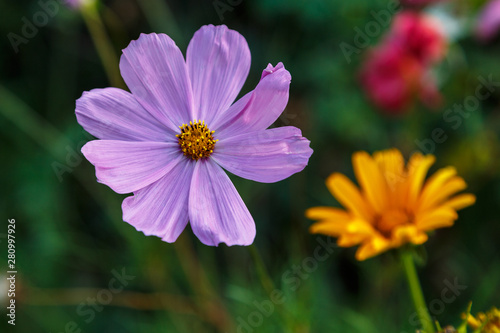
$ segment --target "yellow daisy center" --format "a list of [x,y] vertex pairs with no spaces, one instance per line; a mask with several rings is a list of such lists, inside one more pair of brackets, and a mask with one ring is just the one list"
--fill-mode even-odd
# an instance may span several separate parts
[[204,121],[198,120],[193,123],[191,120],[189,124],[184,124],[180,127],[181,133],[177,135],[179,145],[185,156],[197,161],[201,158],[206,158],[210,156],[214,149],[215,143],[219,140],[215,140],[213,136],[214,131],[210,131]]

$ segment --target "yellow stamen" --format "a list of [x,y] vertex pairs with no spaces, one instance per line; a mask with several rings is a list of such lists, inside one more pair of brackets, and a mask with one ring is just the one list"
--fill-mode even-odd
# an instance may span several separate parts
[[189,125],[185,124],[180,126],[181,134],[176,135],[181,149],[183,151],[184,155],[194,160],[198,160],[201,158],[208,158],[214,149],[215,143],[219,140],[215,140],[213,136],[214,131],[210,131],[206,125],[202,120],[194,121],[189,121]]

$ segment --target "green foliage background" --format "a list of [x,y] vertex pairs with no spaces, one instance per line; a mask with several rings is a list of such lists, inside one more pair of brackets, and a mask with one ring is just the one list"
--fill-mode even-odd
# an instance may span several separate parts
[[[446,103],[435,112],[418,105],[405,116],[388,117],[368,103],[356,78],[367,48],[348,62],[338,45],[343,42],[353,45],[357,27],[363,29],[373,18],[371,11],[385,10],[389,2],[380,0],[323,1],[317,0],[244,0],[219,16],[212,1],[113,0],[98,5],[116,54],[142,32],[163,32],[171,35],[184,53],[192,34],[203,24],[226,24],[246,37],[252,53],[252,67],[242,95],[255,87],[266,64],[282,61],[292,75],[290,102],[276,126],[291,125],[300,127],[315,151],[306,170],[277,184],[262,184],[231,177],[257,223],[256,245],[275,286],[284,292],[285,302],[272,310],[252,332],[415,332],[413,309],[397,259],[391,252],[364,262],[354,261],[354,249],[338,249],[297,283],[287,279],[300,276],[293,271],[314,254],[319,236],[309,235],[304,210],[315,205],[339,205],[324,186],[324,179],[335,170],[354,178],[350,159],[353,151],[398,148],[407,156],[417,148],[415,140],[429,139],[434,128],[442,128],[449,139],[435,147],[437,162],[431,171],[453,164],[477,196],[477,204],[462,211],[454,227],[437,231],[424,246],[426,263],[419,271],[427,301],[440,300],[447,281],[467,286],[454,300],[431,312],[442,324],[458,324],[469,300],[473,300],[473,313],[500,304],[500,230],[499,226],[500,180],[499,176],[500,90],[484,101],[455,131],[443,118],[443,111],[474,93],[480,75],[500,80],[500,39],[482,45],[471,34],[476,13],[484,1],[453,2],[447,10],[460,18],[461,34],[450,43],[448,56],[436,71]],[[79,12],[60,6],[57,14],[15,53],[7,36],[9,32],[21,34],[23,16],[29,19],[41,9],[38,1],[0,1],[0,137],[1,143],[0,258],[0,278],[5,279],[7,255],[7,219],[16,218],[16,298],[16,327],[8,326],[5,315],[0,322],[0,332],[156,332],[237,332],[242,320],[248,322],[261,303],[271,298],[261,285],[251,253],[246,247],[206,247],[195,238],[189,226],[176,244],[168,244],[155,237],[146,237],[121,220],[121,195],[96,182],[94,168],[81,156],[80,147],[92,138],[77,124],[73,107],[83,91],[110,86],[92,40]],[[109,284],[113,271],[123,269],[135,277],[109,304],[94,311],[94,317],[78,314],[77,309]],[[53,167],[64,165],[72,169],[58,177]],[[0,301],[4,309],[8,303],[3,289]],[[382,28],[381,36],[369,40],[374,46],[388,27]]]

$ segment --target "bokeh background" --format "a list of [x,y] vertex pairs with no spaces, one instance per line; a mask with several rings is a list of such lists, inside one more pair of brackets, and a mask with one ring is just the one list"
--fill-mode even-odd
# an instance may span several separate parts
[[[323,184],[326,177],[335,170],[353,178],[351,154],[358,150],[375,151],[396,146],[406,157],[419,148],[415,141],[430,138],[434,128],[442,128],[449,138],[432,149],[438,160],[430,171],[453,164],[477,197],[477,204],[462,211],[454,227],[438,230],[423,247],[424,262],[419,273],[431,314],[443,324],[457,325],[469,301],[473,300],[473,313],[500,304],[500,229],[499,225],[500,181],[499,173],[500,87],[455,129],[443,119],[444,111],[474,93],[480,76],[500,81],[500,38],[484,42],[473,34],[480,10],[487,1],[450,1],[425,10],[440,17],[449,40],[445,58],[432,69],[444,101],[431,110],[418,102],[400,114],[386,113],[370,102],[359,83],[359,72],[370,50],[365,46],[348,61],[340,47],[341,43],[355,44],[356,28],[362,29],[374,18],[372,12],[387,9],[388,0],[296,0],[210,1],[116,0],[99,2],[97,9],[115,56],[141,33],[162,32],[169,34],[184,53],[194,31],[204,24],[225,24],[246,37],[252,54],[252,68],[241,95],[253,89],[267,63],[283,62],[292,75],[289,105],[275,126],[291,125],[300,127],[315,151],[304,171],[276,184],[261,184],[231,176],[255,220],[257,228],[256,246],[275,287],[283,291],[284,303],[265,308],[271,297],[262,285],[252,251],[244,247],[206,247],[195,238],[189,226],[174,245],[153,237],[146,237],[121,219],[121,201],[125,197],[96,182],[94,168],[79,152],[83,144],[93,138],[77,124],[73,108],[84,90],[111,86],[91,35],[80,11],[57,1],[57,13],[15,52],[7,34],[22,34],[23,18],[30,20],[42,9],[39,0],[0,1],[0,138],[1,142],[0,185],[1,308],[7,307],[5,276],[7,269],[7,219],[16,219],[16,327],[8,326],[5,314],[0,322],[0,332],[256,332],[415,332],[413,309],[397,258],[390,252],[361,263],[354,259],[355,249],[335,248],[325,261],[310,262],[316,248],[329,239],[307,233],[312,222],[303,217],[306,208],[321,205],[339,206]],[[109,293],[109,283],[118,271],[130,276],[121,292]],[[448,282],[463,285],[452,302],[441,299]],[[368,38],[371,47],[381,41],[389,27],[382,27],[378,36]]]

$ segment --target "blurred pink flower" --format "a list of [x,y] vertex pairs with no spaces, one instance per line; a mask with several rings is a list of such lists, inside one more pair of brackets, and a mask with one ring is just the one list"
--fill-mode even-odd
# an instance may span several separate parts
[[360,77],[361,83],[371,101],[378,107],[391,114],[403,113],[411,108],[415,101],[419,99],[426,105],[432,108],[438,106],[442,100],[429,67],[439,61],[446,55],[446,41],[436,22],[424,14],[410,11],[403,11],[396,16],[389,32],[378,47],[369,52],[367,59],[361,69]]
[[361,83],[367,94],[374,104],[383,110],[391,114],[398,114],[402,113],[410,108],[416,98],[419,98],[430,107],[436,106],[440,100],[440,95],[433,80],[429,80],[429,75],[425,66],[414,57],[393,44],[387,44],[375,49],[371,52],[361,71]]
[[497,34],[500,29],[500,0],[492,0],[484,6],[480,13],[476,24],[475,33],[478,39],[486,42],[494,38]]
[[440,26],[438,21],[427,15],[412,11],[403,11],[395,16],[391,30],[387,39],[386,43],[395,43],[405,51],[409,53],[423,63],[428,64],[440,61],[446,55],[446,40]]

